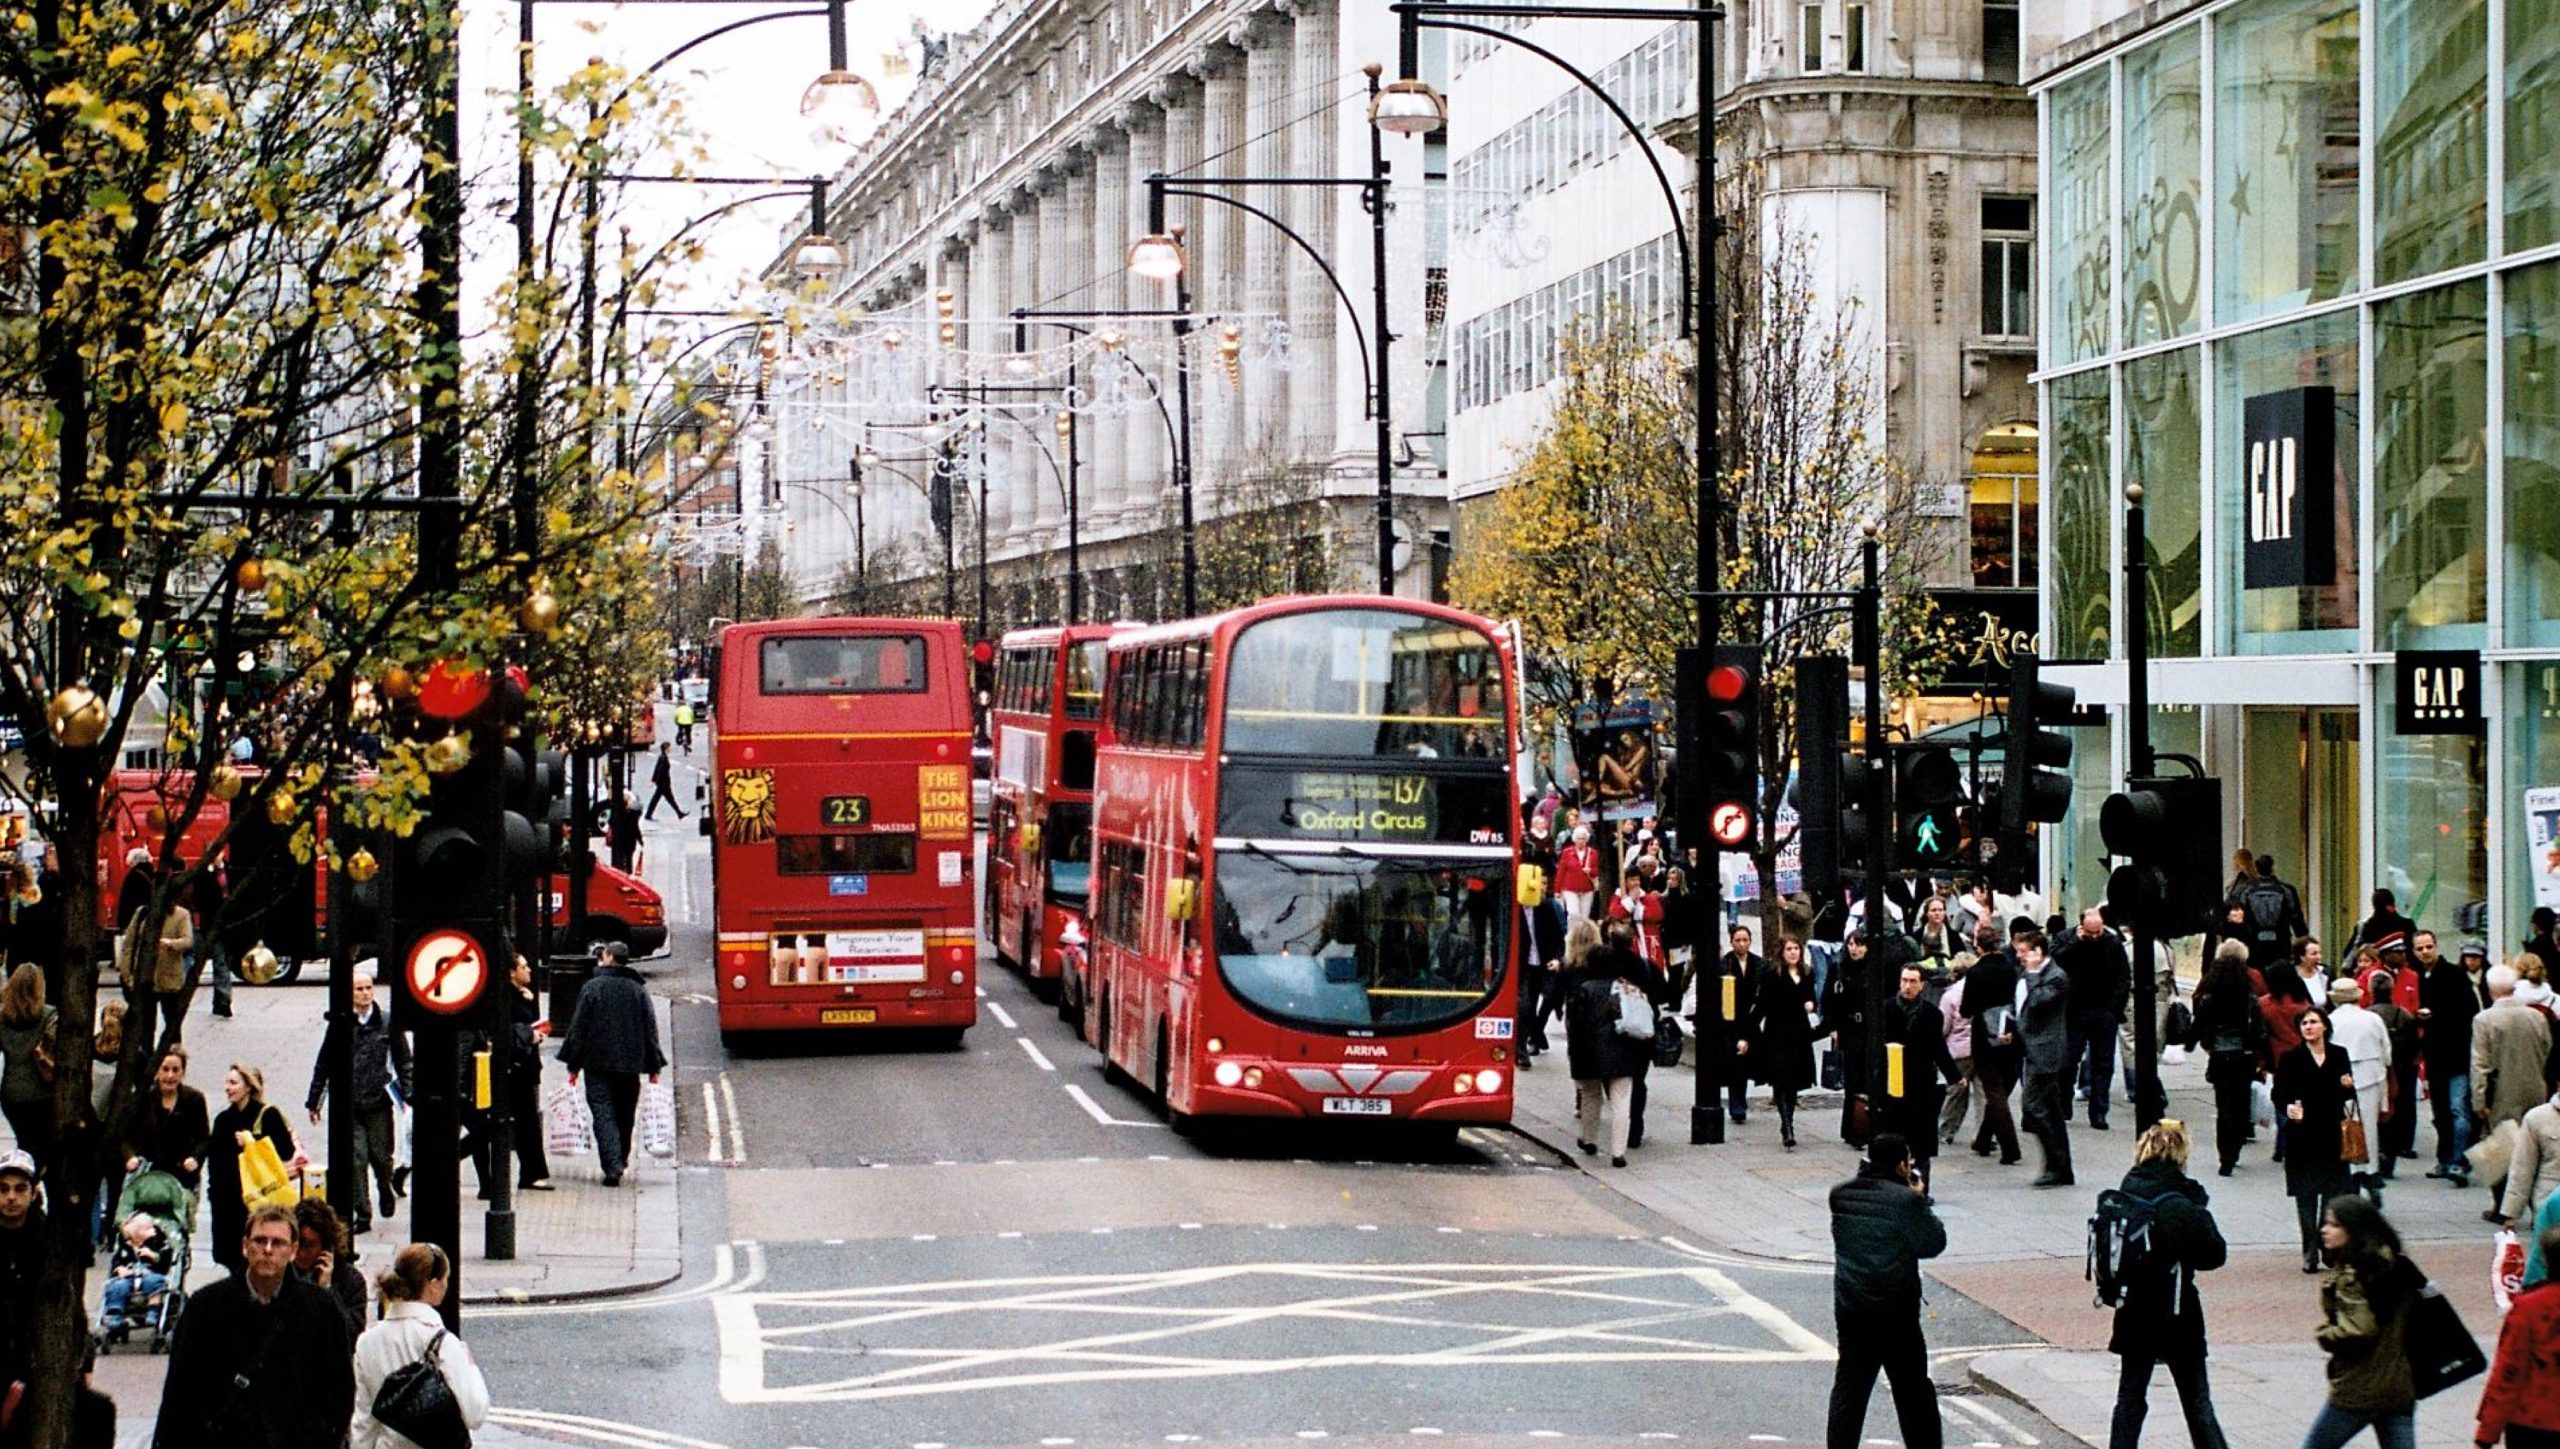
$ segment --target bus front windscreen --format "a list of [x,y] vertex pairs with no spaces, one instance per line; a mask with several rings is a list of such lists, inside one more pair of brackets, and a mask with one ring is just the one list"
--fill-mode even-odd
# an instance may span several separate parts
[[1318,1029],[1417,1030],[1445,1025],[1474,1015],[1502,985],[1511,888],[1508,862],[1295,854],[1250,847],[1222,851],[1216,865],[1214,936],[1217,965],[1227,986],[1249,1006],[1290,1024]]
[[1499,649],[1489,634],[1461,624],[1389,610],[1339,609],[1277,616],[1251,624],[1238,635],[1228,662],[1224,747],[1229,753],[1303,756],[1504,759],[1506,714]]

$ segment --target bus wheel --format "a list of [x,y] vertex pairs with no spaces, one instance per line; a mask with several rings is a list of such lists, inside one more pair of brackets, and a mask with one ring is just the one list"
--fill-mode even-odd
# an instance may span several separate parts
[[278,985],[289,985],[298,981],[303,969],[303,961],[299,955],[281,957],[277,973],[269,984]]
[[1115,1055],[1111,1031],[1111,1001],[1106,988],[1091,1008],[1097,1013],[1099,1029],[1099,1048],[1103,1057],[1103,1076],[1106,1083],[1119,1087],[1135,1087],[1135,1082],[1120,1065]]
[[1062,967],[1057,998],[1057,1013],[1060,1020],[1080,1031],[1082,1026],[1082,1014],[1079,977],[1072,967]]
[[946,1051],[959,1051],[965,1048],[966,1028],[947,1028],[933,1033],[931,1039],[933,1043],[938,1049]]

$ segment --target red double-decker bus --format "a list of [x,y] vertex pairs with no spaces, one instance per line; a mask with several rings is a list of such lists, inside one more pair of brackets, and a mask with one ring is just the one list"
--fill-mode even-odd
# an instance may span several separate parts
[[926,1028],[957,1040],[977,1017],[971,862],[969,681],[959,625],[901,619],[821,618],[732,625],[723,631],[714,671],[716,733],[711,787],[718,1014],[724,1043],[747,1031],[811,1028]]
[[1511,667],[1490,622],[1446,607],[1382,596],[1281,598],[1211,618],[1137,631],[1111,641],[1106,710],[1110,733],[1097,762],[1090,958],[1086,1034],[1116,1070],[1155,1087],[1177,1128],[1196,1116],[1360,1118],[1446,1124],[1507,1121],[1512,1105],[1513,890],[1518,838]]
[[1091,802],[1108,639],[1126,626],[1081,625],[1013,631],[999,641],[991,709],[994,773],[982,920],[999,962],[1021,972],[1043,997],[1057,994],[1064,942],[1083,933],[1091,855]]

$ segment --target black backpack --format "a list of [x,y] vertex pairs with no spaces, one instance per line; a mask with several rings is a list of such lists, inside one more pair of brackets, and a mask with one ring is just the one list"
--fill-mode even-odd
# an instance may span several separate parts
[[[2153,1239],[2160,1207],[2179,1195],[2175,1191],[2145,1198],[2116,1188],[2100,1192],[2089,1226],[2086,1277],[2094,1284],[2097,1305],[2112,1308],[2123,1306],[2133,1281],[2164,1266],[2173,1274],[2183,1271],[2180,1265],[2160,1253]],[[2176,1313],[2184,1297],[2173,1282],[2169,1311]]]
[[2281,944],[2290,914],[2290,894],[2281,884],[2271,881],[2263,881],[2251,887],[2243,900],[2257,941],[2263,944]]

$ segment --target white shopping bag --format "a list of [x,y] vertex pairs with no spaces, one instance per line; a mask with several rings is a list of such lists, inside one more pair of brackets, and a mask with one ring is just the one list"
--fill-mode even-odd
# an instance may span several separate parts
[[671,1160],[677,1153],[677,1129],[675,1105],[671,1086],[662,1081],[646,1083],[642,1088],[638,1105],[637,1134],[641,1151],[654,1158]]
[[593,1153],[595,1141],[591,1114],[583,1089],[558,1081],[546,1089],[543,1100],[547,1153],[555,1158]]
[[2252,1081],[2251,1090],[2252,1121],[2260,1128],[2273,1128],[2275,1121],[2275,1112],[2270,1085],[2264,1081]]

